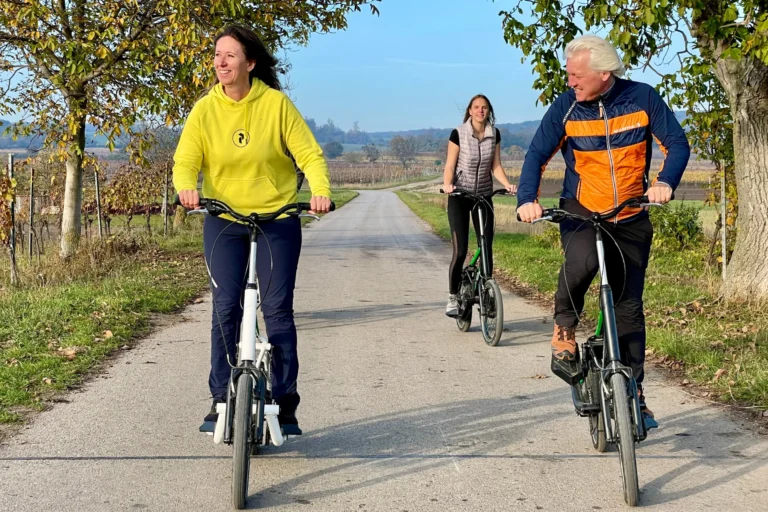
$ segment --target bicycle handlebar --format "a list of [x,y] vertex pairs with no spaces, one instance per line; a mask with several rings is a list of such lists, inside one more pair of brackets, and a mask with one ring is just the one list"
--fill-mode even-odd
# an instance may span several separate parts
[[[628,199],[612,210],[601,213],[593,213],[588,217],[573,213],[557,208],[543,209],[542,215],[539,219],[535,219],[533,223],[541,221],[559,222],[566,219],[573,219],[588,222],[595,224],[609,220],[618,215],[621,211],[627,207],[633,207],[638,208],[648,206],[662,206],[662,204],[649,202],[648,197],[644,195]],[[518,212],[516,220],[522,221]]]
[[[272,221],[284,214],[291,215],[299,215],[306,211],[310,211],[312,207],[310,203],[303,202],[287,204],[282,207],[276,212],[265,214],[259,214],[254,212],[247,216],[235,212],[230,206],[223,202],[215,199],[200,197],[199,202],[203,209],[191,211],[200,211],[215,216],[223,214],[228,214],[237,220],[249,223],[254,223],[258,224]],[[183,206],[180,202],[178,194],[173,197],[173,204],[179,206]],[[330,211],[334,211],[336,206],[334,202],[331,202]]]
[[[454,190],[454,192],[449,193],[450,196],[460,197],[464,196],[473,198],[478,199],[482,199],[482,196],[476,195],[466,191]],[[506,189],[499,189],[492,192],[491,196],[500,195],[504,195],[508,193]],[[442,188],[438,190],[442,194],[446,194]]]

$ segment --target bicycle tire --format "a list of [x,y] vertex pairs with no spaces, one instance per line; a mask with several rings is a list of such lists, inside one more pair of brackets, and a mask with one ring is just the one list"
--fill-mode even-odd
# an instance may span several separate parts
[[[604,453],[607,448],[607,442],[603,412],[589,415],[589,424],[593,447],[598,453]],[[600,374],[590,369],[587,375],[587,386],[592,403],[602,403],[599,399],[601,393],[600,386]]]
[[611,376],[611,382],[613,397],[613,409],[618,439],[618,445],[625,502],[630,506],[636,506],[639,501],[639,488],[636,461],[635,446],[635,440],[627,388],[627,379],[623,374],[617,373]]
[[459,304],[459,314],[456,319],[458,329],[463,332],[468,332],[471,326],[472,318],[472,306],[471,299],[473,295],[472,286],[472,279],[466,268],[462,273],[462,278],[458,296]]
[[497,283],[492,279],[487,279],[484,284],[480,300],[484,302],[485,312],[480,316],[481,328],[485,342],[490,346],[496,346],[500,340],[503,330],[503,302],[501,292]]
[[239,510],[245,508],[248,496],[249,471],[250,469],[251,441],[252,411],[253,387],[253,378],[251,374],[246,372],[241,375],[237,381],[235,405],[235,412],[233,422],[233,476],[232,487],[234,507]]

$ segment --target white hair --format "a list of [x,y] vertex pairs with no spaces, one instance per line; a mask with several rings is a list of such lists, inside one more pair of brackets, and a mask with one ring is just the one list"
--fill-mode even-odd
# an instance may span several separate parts
[[614,46],[603,38],[593,35],[586,35],[574,39],[565,47],[565,55],[566,59],[570,58],[576,54],[587,51],[590,53],[590,60],[589,65],[592,70],[600,72],[609,72],[618,77],[622,77],[625,73],[626,69]]

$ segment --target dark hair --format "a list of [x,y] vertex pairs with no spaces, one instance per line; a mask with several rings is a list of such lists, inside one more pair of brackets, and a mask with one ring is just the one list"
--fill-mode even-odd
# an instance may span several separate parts
[[273,89],[282,90],[277,75],[277,68],[278,61],[274,58],[254,31],[240,26],[232,25],[224,28],[215,38],[214,45],[222,38],[228,36],[233,38],[241,44],[247,60],[251,61],[255,61],[256,64],[249,74],[249,79],[257,78]]
[[465,112],[465,114],[463,122],[465,122],[469,119],[470,115],[470,111],[472,104],[476,99],[480,98],[484,99],[487,103],[489,108],[489,113],[488,120],[493,126],[495,123],[495,116],[493,108],[491,103],[485,95],[481,94],[477,94],[471,98]]

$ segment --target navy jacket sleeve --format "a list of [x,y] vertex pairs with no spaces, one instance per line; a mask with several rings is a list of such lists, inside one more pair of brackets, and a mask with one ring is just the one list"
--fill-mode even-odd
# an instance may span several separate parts
[[690,155],[690,147],[684,131],[674,114],[654,88],[650,87],[648,111],[650,119],[650,125],[653,137],[659,145],[665,157],[663,166],[657,178],[658,181],[663,182],[671,186],[673,190],[678,186],[688,162]]
[[546,113],[530,145],[525,157],[517,192],[518,208],[522,205],[537,201],[542,174],[546,165],[559,149],[565,137],[565,126],[563,121],[569,106],[569,98],[567,92],[558,97]]

